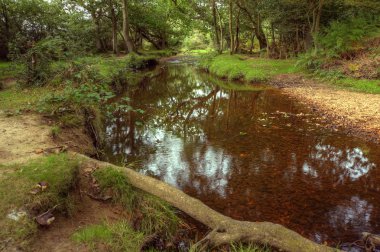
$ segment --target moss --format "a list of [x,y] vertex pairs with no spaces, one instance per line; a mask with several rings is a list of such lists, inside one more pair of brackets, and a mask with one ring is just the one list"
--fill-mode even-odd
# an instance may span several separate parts
[[[70,191],[76,180],[79,164],[77,160],[70,159],[66,154],[58,154],[38,159],[25,164],[4,166],[0,166],[0,215],[5,216],[13,212],[25,211],[30,215],[21,218],[17,221],[7,218],[0,219],[1,230],[0,231],[0,240],[9,240],[14,243],[25,247],[28,243],[37,232],[37,227],[32,217],[48,210],[57,205],[57,210],[69,214],[73,204],[68,196]],[[35,195],[29,194],[38,182],[48,182],[48,189]]]

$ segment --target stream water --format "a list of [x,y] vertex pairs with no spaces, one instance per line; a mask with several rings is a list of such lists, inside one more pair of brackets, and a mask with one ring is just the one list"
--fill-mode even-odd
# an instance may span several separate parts
[[287,97],[279,90],[222,81],[200,72],[189,64],[177,64],[166,65],[161,75],[141,84],[139,88],[131,89],[124,94],[127,105],[145,111],[120,112],[107,122],[107,140],[106,155],[109,161],[118,164],[125,162],[132,164],[142,173],[155,177],[168,183],[199,199],[212,208],[224,214],[240,220],[259,221],[268,221],[281,224],[317,242],[333,244],[356,241],[362,232],[380,233],[380,146],[364,141],[324,127],[325,122],[305,106]]

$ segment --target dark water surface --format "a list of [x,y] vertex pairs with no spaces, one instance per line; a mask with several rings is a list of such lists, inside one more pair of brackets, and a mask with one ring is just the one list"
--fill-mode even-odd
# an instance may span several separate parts
[[332,243],[357,241],[362,231],[380,234],[380,147],[323,127],[324,122],[304,106],[283,95],[280,91],[260,88],[255,89],[239,84],[226,83],[199,72],[189,65],[169,64],[161,76],[142,84],[140,88],[129,91],[124,95],[132,99],[126,103],[136,109],[142,109],[146,113],[132,112],[119,113],[107,123],[107,159],[114,163],[131,162],[143,173],[160,179],[199,199],[212,208],[236,219],[254,221],[269,221],[284,225],[315,241]]

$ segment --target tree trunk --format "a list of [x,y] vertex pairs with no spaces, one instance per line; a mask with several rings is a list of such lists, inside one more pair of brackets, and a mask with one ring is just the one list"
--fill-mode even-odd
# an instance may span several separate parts
[[213,17],[213,23],[215,35],[214,35],[215,37],[214,41],[216,49],[219,52],[217,53],[221,53],[220,41],[218,28],[217,15],[216,5],[215,0],[211,0],[212,13]]
[[234,53],[238,53],[239,51],[240,44],[239,35],[240,25],[239,27],[240,19],[240,9],[239,9],[236,20],[235,38],[235,44]]
[[233,5],[232,0],[229,0],[229,24],[230,46],[230,54],[232,55],[234,52],[234,42],[233,25]]
[[102,52],[103,50],[102,42],[101,40],[100,33],[101,35],[100,27],[100,23],[95,14],[94,15],[93,17],[96,29],[96,48],[98,52]]
[[115,12],[114,3],[113,5],[113,0],[109,0],[110,11],[111,15],[112,29],[112,45],[113,53],[117,55],[119,54],[118,44],[117,35],[117,20]]
[[132,41],[130,35],[130,26],[128,12],[128,5],[127,0],[123,0],[122,2],[123,4],[122,8],[123,18],[123,33],[125,41],[126,48],[128,51],[127,53],[135,52],[135,49]]
[[254,45],[255,32],[253,30],[252,32],[251,39],[251,43],[249,53],[252,54],[253,53]]
[[163,182],[148,176],[146,176],[126,167],[118,167],[114,165],[89,158],[83,155],[75,153],[69,153],[75,158],[80,157],[83,165],[92,165],[100,168],[111,167],[123,173],[127,176],[129,183],[133,186],[158,197],[187,214],[191,217],[207,226],[212,230],[201,242],[215,247],[233,242],[250,242],[268,245],[272,247],[291,252],[307,252],[311,251],[318,252],[329,252],[338,251],[337,249],[315,243],[288,229],[281,225],[268,222],[257,222],[239,221],[223,215],[210,208],[197,199],[191,197],[180,190],[173,187]]
[[218,9],[216,9],[219,21],[220,35],[220,53],[222,53],[224,48],[224,44],[223,31],[223,24],[220,13],[219,13]]
[[261,21],[259,15],[257,15],[257,20],[255,32],[256,32],[256,36],[259,42],[260,49],[265,49],[267,46],[267,40],[261,25]]
[[318,50],[318,44],[317,37],[319,33],[320,27],[320,22],[324,0],[317,0],[315,3],[315,1],[311,4],[312,12],[313,13],[311,27],[309,36],[309,41],[312,41],[314,44],[314,52],[315,54]]

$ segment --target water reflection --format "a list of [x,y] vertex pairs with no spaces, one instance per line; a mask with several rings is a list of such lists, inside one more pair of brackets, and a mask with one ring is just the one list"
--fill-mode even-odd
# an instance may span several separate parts
[[282,224],[318,242],[354,241],[364,231],[379,232],[380,214],[380,174],[377,168],[380,162],[380,150],[378,146],[326,130],[321,126],[321,122],[306,109],[275,90],[238,86],[241,91],[234,90],[236,84],[222,82],[186,66],[171,66],[161,76],[126,94],[131,100],[131,107],[144,109],[144,115],[131,112],[117,114],[107,123],[107,158],[114,163],[137,162],[143,173],[156,177],[173,185],[198,198],[211,207],[234,218],[255,221],[269,221]]

